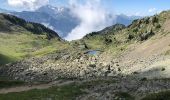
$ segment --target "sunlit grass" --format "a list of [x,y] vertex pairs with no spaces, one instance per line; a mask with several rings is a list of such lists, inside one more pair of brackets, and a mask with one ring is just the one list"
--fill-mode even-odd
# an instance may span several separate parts
[[17,34],[0,34],[0,65],[5,64],[11,62],[12,62],[23,59],[24,57],[41,56],[42,56],[46,54],[51,53],[58,50],[64,49],[69,45],[65,43],[62,43],[56,39],[50,40],[46,39],[46,36],[44,35],[36,35],[29,33],[19,33]]

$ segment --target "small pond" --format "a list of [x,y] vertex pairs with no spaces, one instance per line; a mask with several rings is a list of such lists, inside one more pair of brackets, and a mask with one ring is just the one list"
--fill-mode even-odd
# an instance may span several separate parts
[[93,55],[97,55],[102,51],[98,50],[89,50],[91,51],[87,51],[86,54]]

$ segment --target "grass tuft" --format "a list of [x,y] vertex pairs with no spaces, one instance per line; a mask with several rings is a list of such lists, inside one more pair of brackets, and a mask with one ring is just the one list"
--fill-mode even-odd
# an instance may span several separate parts
[[142,100],[170,100],[170,91],[165,91],[163,92],[162,92],[150,94],[143,98]]

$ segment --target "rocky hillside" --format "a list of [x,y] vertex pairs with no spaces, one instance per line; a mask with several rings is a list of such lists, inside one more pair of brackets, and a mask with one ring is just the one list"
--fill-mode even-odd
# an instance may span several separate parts
[[[77,100],[90,100],[88,99],[96,100],[123,100],[121,99],[130,100],[155,100],[146,98],[154,98],[154,94],[157,96],[158,100],[162,97],[169,96],[170,82],[169,77],[170,79],[170,40],[170,27],[169,29],[170,21],[170,11],[165,11],[157,15],[133,21],[133,23],[126,27],[120,24],[115,25],[98,32],[94,32],[86,36],[80,40],[70,42],[71,49],[65,46],[66,49],[57,51],[50,54],[46,54],[40,57],[34,57],[6,65],[0,68],[0,76],[4,76],[9,77],[16,80],[21,80],[27,82],[33,83],[50,82],[54,82],[59,80],[70,81],[70,80],[75,83],[70,85],[74,91],[73,87],[77,87],[75,91],[83,92],[85,94],[80,94],[76,96]],[[49,95],[48,94],[47,98],[57,98],[57,97]],[[151,95],[147,95],[151,93]]]

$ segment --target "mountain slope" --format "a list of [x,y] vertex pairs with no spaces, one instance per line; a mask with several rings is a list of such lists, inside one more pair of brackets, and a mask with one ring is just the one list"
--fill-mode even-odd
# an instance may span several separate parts
[[27,22],[24,20],[11,15],[4,14],[0,14],[0,64],[5,64],[9,62],[18,60],[23,58],[28,57],[39,55],[43,55],[60,49],[60,45],[62,48],[62,44],[66,44],[62,42],[61,39],[56,32],[53,31],[40,24],[29,22]]
[[121,30],[126,28],[126,26],[121,24],[117,24],[106,28],[102,30],[97,32],[93,32],[87,35],[82,39],[79,41],[81,45],[81,41],[82,42],[90,49],[97,49],[102,50],[108,46],[112,45],[113,47],[112,43],[113,45],[114,43],[115,47],[118,41],[115,39],[114,35],[116,35],[114,34]]
[[[93,33],[86,36],[81,40],[89,42],[91,43],[86,43],[90,45],[91,45],[96,42],[90,42],[91,40],[98,41],[99,41],[99,43],[105,42],[102,40],[108,40],[113,41],[109,44],[114,44],[116,43],[121,44],[125,44],[131,42],[141,42],[149,39],[153,36],[162,32],[163,33],[168,33],[162,30],[165,30],[164,26],[165,26],[164,24],[168,24],[168,22],[165,22],[165,21],[169,15],[167,14],[170,12],[164,12],[159,15],[157,15],[150,17],[146,17],[138,20],[134,20],[131,25],[127,26],[128,27],[122,26],[118,24],[117,25],[109,27],[101,31],[97,32],[93,32]],[[103,31],[107,33],[108,34],[104,35],[102,33]],[[101,44],[97,44],[102,46],[104,46]],[[166,27],[168,27],[168,25],[166,25]],[[98,37],[98,39],[96,38],[94,37]],[[107,45],[110,47],[112,46]],[[168,28],[165,29],[168,30]],[[116,27],[114,26],[118,26]],[[116,28],[118,27],[118,29]],[[166,15],[163,15],[164,14]],[[93,39],[94,38],[96,39]]]
[[17,32],[23,30],[24,32],[24,30],[32,32],[34,34],[42,35],[46,35],[48,39],[55,38],[59,38],[58,34],[55,32],[51,30],[40,24],[36,23],[27,22],[24,20],[11,15],[3,14],[1,14],[0,17],[1,18],[0,21],[1,21],[0,24],[0,31],[5,32],[11,32],[9,31],[15,32],[15,31]]
[[[75,18],[75,17],[71,15],[70,10],[67,8],[60,8],[49,6],[44,6],[33,12],[29,11],[17,12],[12,12],[12,14],[13,14],[28,21],[39,23],[43,24],[52,29],[58,32],[61,37],[65,37],[68,33],[78,25],[79,21],[79,20]],[[62,9],[61,11],[59,10]]]

